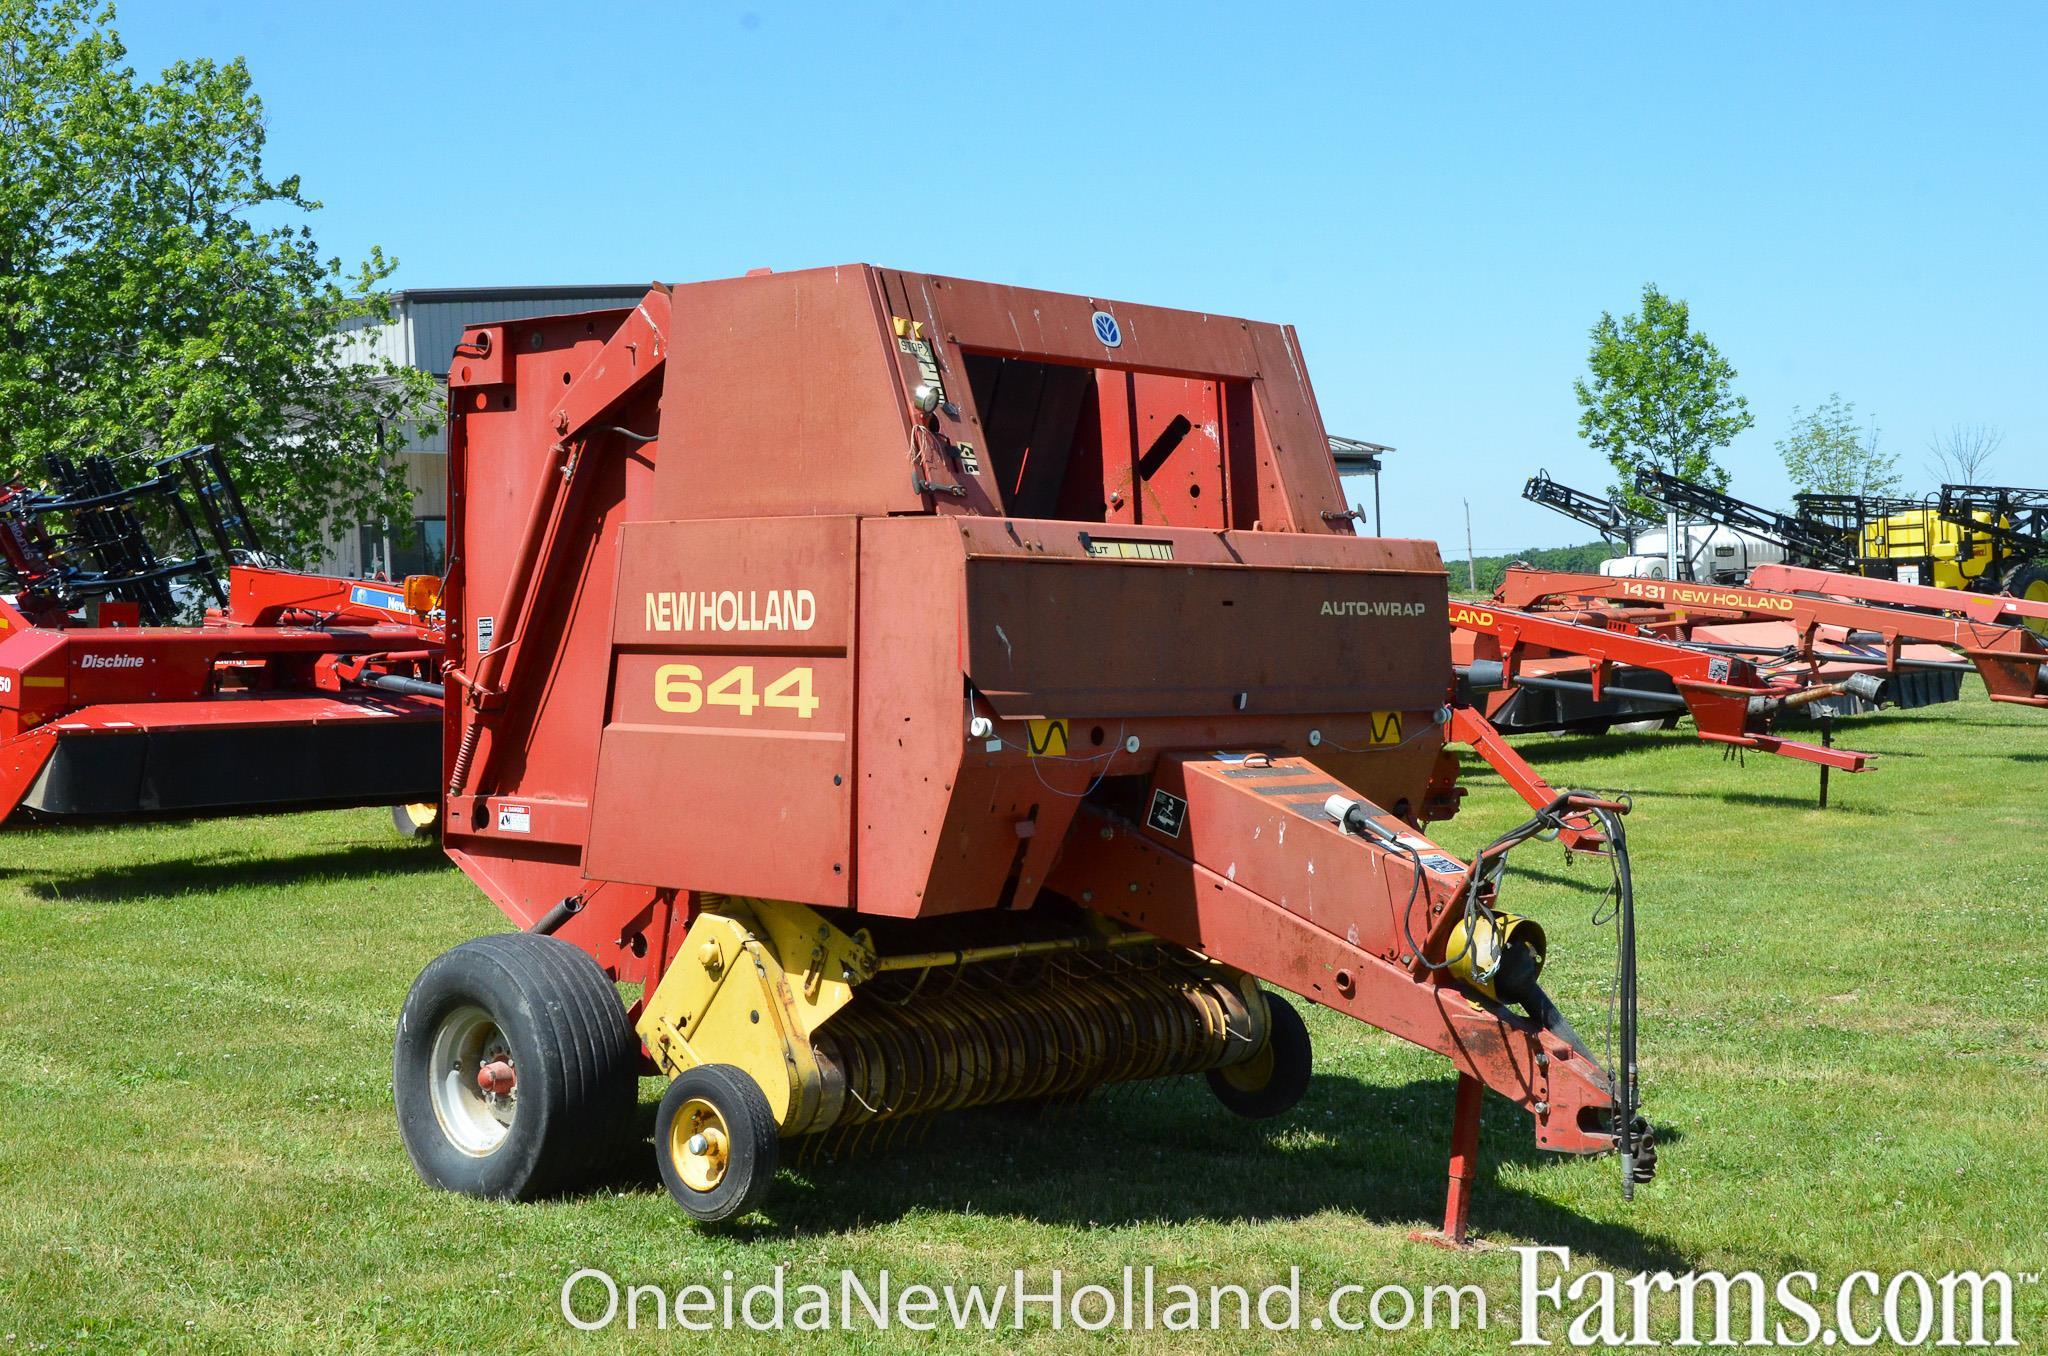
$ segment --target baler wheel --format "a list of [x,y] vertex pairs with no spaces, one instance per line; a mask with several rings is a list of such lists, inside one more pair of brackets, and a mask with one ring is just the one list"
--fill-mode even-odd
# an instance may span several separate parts
[[587,953],[561,940],[522,932],[481,937],[457,946],[430,963],[414,983],[400,1015],[394,1050],[393,1089],[401,1136],[420,1176],[429,1184],[470,1195],[501,1199],[530,1199],[568,1188],[582,1172],[609,1162],[621,1145],[637,1102],[639,1049],[614,985]]
[[1312,1041],[1302,1018],[1289,1001],[1270,991],[1265,994],[1269,1015],[1269,1033],[1265,1048],[1246,1062],[1210,1070],[1206,1076],[1213,1092],[1227,1109],[1252,1120],[1280,1116],[1295,1106],[1307,1090],[1312,1072]]
[[401,837],[421,841],[437,838],[439,830],[439,805],[433,802],[395,805],[391,807],[391,815],[394,827]]
[[674,1079],[659,1105],[654,1140],[661,1176],[671,1195],[694,1219],[706,1224],[722,1222],[748,1213],[760,1204],[772,1183],[778,1162],[778,1126],[766,1097],[751,1076],[731,1065],[709,1064],[688,1068]]

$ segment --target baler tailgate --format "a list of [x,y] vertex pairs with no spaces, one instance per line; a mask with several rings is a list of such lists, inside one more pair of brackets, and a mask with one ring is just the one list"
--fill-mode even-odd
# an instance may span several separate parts
[[[1429,605],[1430,578],[1392,572],[1243,565],[1231,561],[1232,534],[1208,539],[1186,532],[1153,532],[1146,540],[1174,550],[1173,562],[1052,556],[1052,549],[1101,549],[1103,543],[1066,525],[1024,523],[1048,553],[974,551],[966,560],[968,674],[996,712],[1010,718],[1055,717],[1080,712],[1103,718],[1208,714],[1226,705],[1249,711],[1357,712],[1377,705],[1413,710],[1440,704],[1443,691],[1408,656],[1448,646],[1440,610]],[[1355,601],[1331,595],[1352,589],[1372,594],[1371,612],[1335,611]],[[1320,563],[1334,556],[1325,544],[1302,538],[1303,561]]]

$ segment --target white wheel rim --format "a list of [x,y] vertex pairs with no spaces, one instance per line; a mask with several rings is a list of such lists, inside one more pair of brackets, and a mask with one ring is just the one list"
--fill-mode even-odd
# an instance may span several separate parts
[[443,1018],[434,1035],[428,1069],[431,1102],[444,1136],[463,1153],[477,1157],[489,1156],[502,1144],[517,1116],[517,1086],[502,1094],[486,1092],[479,1084],[479,1072],[491,1061],[511,1062],[510,1046],[492,1017],[483,1008],[471,1005],[458,1008]]

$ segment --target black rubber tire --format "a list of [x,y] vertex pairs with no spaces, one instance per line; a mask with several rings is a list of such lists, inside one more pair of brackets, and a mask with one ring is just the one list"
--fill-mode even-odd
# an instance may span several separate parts
[[[561,1192],[615,1161],[635,1117],[640,1052],[616,988],[590,955],[561,940],[519,932],[480,937],[455,947],[429,964],[415,981],[401,1010],[394,1047],[393,1092],[401,1138],[423,1181],[474,1197],[526,1200]],[[459,1146],[443,1128],[434,1106],[429,1065],[437,1030],[451,1015],[470,1005],[484,1010],[502,1034],[516,1073],[514,1117],[503,1140],[486,1153],[472,1153]]]
[[1307,1091],[1313,1068],[1312,1039],[1298,1011],[1283,997],[1268,990],[1265,995],[1269,1011],[1268,1047],[1273,1058],[1265,1080],[1256,1087],[1243,1087],[1243,1066],[1212,1070],[1206,1075],[1210,1088],[1223,1105],[1236,1114],[1254,1120],[1278,1116],[1292,1109]]
[[[2031,600],[2039,601],[2048,596],[2048,560],[2035,560],[2018,565],[2008,573],[2003,585],[2004,591],[2018,599],[2029,599],[2031,594],[2038,595]],[[2025,618],[2021,623],[2038,634],[2048,634],[2048,623],[2036,618]]]
[[[672,1197],[694,1219],[705,1225],[721,1224],[757,1209],[772,1186],[779,1155],[778,1126],[766,1097],[752,1077],[731,1065],[709,1064],[689,1068],[675,1078],[661,1100],[655,1126],[654,1145],[661,1176]],[[695,1098],[712,1104],[728,1129],[727,1164],[722,1178],[710,1190],[697,1190],[684,1181],[671,1153],[671,1128],[679,1108]]]

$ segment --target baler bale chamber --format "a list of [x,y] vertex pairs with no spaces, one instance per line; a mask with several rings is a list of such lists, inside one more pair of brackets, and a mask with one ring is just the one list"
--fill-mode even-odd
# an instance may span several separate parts
[[[1243,1115],[1284,1112],[1309,1083],[1309,1036],[1281,988],[1444,1054],[1461,1075],[1447,1229],[1460,1234],[1482,1085],[1529,1110],[1540,1146],[1579,1154],[1622,1149],[1629,1181],[1649,1171],[1633,1086],[1632,990],[1623,992],[1623,1056],[1603,1068],[1536,985],[1544,935],[1495,903],[1506,849],[1569,812],[1604,816],[1625,868],[1617,808],[1580,799],[1540,816],[1467,867],[1420,833],[1456,805],[1442,731],[1451,684],[1444,571],[1432,544],[1355,536],[1292,330],[1268,324],[856,266],[653,288],[636,309],[479,326],[466,331],[451,370],[446,849],[522,930],[458,946],[421,974],[400,1017],[394,1084],[408,1151],[431,1183],[515,1198],[563,1187],[615,1147],[647,1064],[673,1079],[657,1118],[656,1151],[672,1194],[698,1220],[723,1220],[756,1204],[791,1145],[860,1148],[910,1120],[961,1107],[1077,1096],[1107,1082],[1198,1073]],[[1632,985],[1632,911],[1621,919],[1621,978]]]

